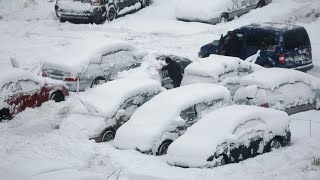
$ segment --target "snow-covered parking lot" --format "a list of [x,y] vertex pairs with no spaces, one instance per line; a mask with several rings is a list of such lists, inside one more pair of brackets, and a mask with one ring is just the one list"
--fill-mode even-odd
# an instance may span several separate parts
[[[172,179],[176,180],[221,179],[271,179],[320,180],[320,165],[314,161],[320,158],[320,112],[314,110],[296,114],[290,116],[292,137],[291,145],[241,162],[211,169],[181,168],[168,165],[166,161],[166,156],[154,156],[142,154],[133,150],[119,150],[113,147],[113,141],[106,143],[96,143],[92,140],[88,140],[87,133],[79,126],[73,123],[65,122],[64,118],[71,112],[70,108],[79,103],[77,94],[71,93],[70,97],[64,102],[60,103],[48,102],[35,109],[27,109],[8,122],[0,123],[0,179],[6,180],[17,179],[100,179],[118,179],[122,180],[133,179]],[[93,44],[97,42],[117,40],[125,40],[145,50],[152,52],[165,52],[169,54],[182,55],[190,59],[195,59],[201,46],[238,27],[252,23],[266,22],[291,23],[304,26],[308,32],[312,44],[313,62],[315,66],[309,73],[320,78],[320,0],[275,0],[268,6],[254,10],[232,21],[216,25],[211,25],[192,22],[183,22],[175,20],[175,5],[178,0],[153,0],[153,4],[137,12],[100,25],[90,24],[84,24],[60,23],[54,14],[54,1],[46,0],[0,0],[0,66],[7,67],[11,66],[10,59],[14,59],[24,66],[37,64],[41,61],[48,61],[55,62],[55,57],[67,56],[71,54],[81,53],[81,43],[85,49],[87,44]],[[64,51],[74,44],[80,46],[76,51]]]

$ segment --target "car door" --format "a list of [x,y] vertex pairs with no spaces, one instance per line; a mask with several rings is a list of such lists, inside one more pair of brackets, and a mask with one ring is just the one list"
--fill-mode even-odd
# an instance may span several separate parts
[[232,0],[233,5],[232,9],[229,14],[229,19],[231,19],[235,17],[236,16],[240,16],[245,13],[246,7],[246,0]]
[[250,158],[262,153],[264,148],[264,143],[263,139],[264,131],[261,127],[263,127],[259,125],[264,124],[264,121],[262,119],[258,118],[252,118],[254,119],[249,119],[246,121],[242,123],[237,125],[233,131],[233,134],[238,137],[237,141],[234,143],[230,144],[230,153],[232,158],[234,162],[238,162],[242,160]]
[[249,11],[256,8],[260,0],[246,0],[247,2],[247,10]]

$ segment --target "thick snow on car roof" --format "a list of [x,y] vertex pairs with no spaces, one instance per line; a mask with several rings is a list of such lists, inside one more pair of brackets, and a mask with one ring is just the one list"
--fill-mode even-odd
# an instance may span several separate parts
[[266,23],[252,24],[248,25],[241,28],[242,29],[252,28],[263,29],[267,29],[277,31],[285,31],[299,28],[303,28],[300,26],[289,24],[278,23],[268,22],[264,22]]
[[233,4],[231,0],[199,0],[195,2],[194,0],[181,0],[177,3],[176,8],[176,17],[181,19],[190,20],[209,20],[213,18],[217,18],[224,12],[228,11],[228,8],[232,8]]
[[111,117],[115,115],[117,111],[124,102],[128,99],[137,95],[142,94],[154,94],[163,91],[160,83],[156,81],[150,79],[144,78],[122,78],[124,79],[119,79],[105,83],[94,88],[90,89],[82,95],[81,99],[86,103],[93,107],[97,112],[103,116],[112,118]]
[[254,71],[264,69],[264,68],[258,65],[244,61],[239,58],[235,57],[231,57],[218,55],[211,55],[210,57],[206,58],[201,58],[187,66],[185,69],[185,75],[196,75],[205,77],[209,77],[218,82],[219,82],[224,79],[220,79],[221,75],[232,71],[236,71],[239,69],[251,70]]
[[156,141],[161,139],[161,136],[172,127],[179,121],[181,111],[195,104],[206,102],[211,102],[218,99],[224,99],[229,100],[230,96],[228,89],[222,86],[213,84],[198,83],[180,87],[163,92],[157,95],[152,99],[143,105],[133,114],[128,122],[118,129],[114,142],[115,146],[122,149],[133,149],[137,148],[142,151],[150,150]]
[[[169,147],[167,155],[167,163],[174,165],[182,165],[192,167],[199,167],[203,166],[207,163],[207,159],[214,154],[218,145],[224,142],[235,141],[247,132],[251,132],[253,130],[265,130],[273,133],[269,134],[271,139],[274,134],[283,133],[289,124],[289,116],[284,112],[272,109],[255,106],[239,105],[231,105],[233,106],[224,107],[216,110],[208,114],[197,122],[194,125],[187,129],[186,133],[173,142]],[[259,119],[259,123],[250,123],[250,125],[238,131],[237,129],[240,125],[250,121]],[[263,138],[268,139],[268,136]]]
[[41,79],[41,78],[28,71],[22,69],[16,68],[7,68],[1,67],[0,69],[1,73],[0,80],[0,88],[1,88],[6,84],[10,82],[17,82],[20,80],[32,80],[39,83],[44,83]]
[[290,69],[278,68],[270,68],[252,73],[241,78],[241,85],[256,85],[261,88],[274,90],[276,88],[284,84],[291,83],[299,82],[303,82],[310,86],[314,89],[319,89],[320,87],[320,79],[317,78],[313,76],[300,71]]
[[81,68],[85,67],[90,63],[100,63],[103,56],[117,52],[122,50],[127,51],[138,51],[138,49],[130,43],[123,41],[114,40],[110,39],[100,40],[93,39],[87,41],[83,44],[84,43],[75,43],[66,45],[63,50],[59,51],[54,56],[46,58],[46,63],[43,68],[52,68],[54,67],[61,70],[72,71],[77,71],[81,70]]

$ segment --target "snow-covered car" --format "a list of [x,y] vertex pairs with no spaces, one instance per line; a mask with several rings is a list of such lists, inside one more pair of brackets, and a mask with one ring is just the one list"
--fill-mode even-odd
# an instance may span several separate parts
[[59,18],[61,22],[68,20],[73,20],[77,19],[84,20],[88,20],[97,24],[101,23],[106,20],[112,21],[118,16],[122,15],[127,13],[149,5],[150,0],[56,0],[55,9],[56,14]]
[[244,76],[259,70],[264,69],[264,68],[256,64],[247,62],[235,57],[231,57],[216,55],[211,55],[210,57],[201,59],[192,63],[185,68],[183,79],[181,84],[186,85],[196,83],[210,83],[223,85],[229,89],[232,96],[240,85],[240,78]]
[[112,140],[114,137],[118,128],[123,124],[128,121],[135,110],[156,95],[164,90],[159,82],[150,79],[134,78],[124,78],[108,82],[100,86],[98,86],[87,91],[80,95],[80,104],[72,110],[73,114],[64,121],[68,124],[74,124],[79,127],[79,126],[88,133],[89,139],[93,139],[97,142],[104,142]]
[[162,92],[143,105],[133,114],[128,122],[119,128],[114,141],[114,147],[121,149],[133,149],[148,154],[161,155],[166,154],[167,149],[174,140],[184,133],[186,129],[195,123],[204,114],[218,108],[229,105],[230,101],[230,93],[227,88],[219,85],[211,84],[199,83],[180,87]]
[[241,104],[254,105],[282,110],[290,114],[319,108],[320,88],[320,79],[313,76],[300,71],[288,69],[278,68],[272,68],[258,71],[243,77],[240,81],[240,88],[236,92],[232,100],[237,104]]
[[238,105],[234,105],[219,109],[210,113],[200,120],[187,130],[185,134],[173,142],[168,149],[168,153],[166,158],[168,163],[172,165],[184,167],[212,167],[240,161],[269,151],[275,148],[276,149],[286,145],[291,141],[291,133],[289,127],[290,121],[287,113],[277,110],[264,108],[256,106]]
[[196,1],[190,0],[181,0],[176,6],[176,19],[184,21],[192,21],[208,23],[212,24],[216,24],[221,22],[225,22],[234,18],[237,16],[240,16],[248,12],[253,9],[262,7],[272,2],[272,0],[200,0]]
[[28,71],[16,68],[1,68],[0,87],[0,121],[12,119],[16,114],[20,112],[29,107],[32,108],[40,106],[43,103],[50,100],[53,100],[57,102],[64,101],[65,97],[69,95],[68,87],[62,83],[53,81],[50,81],[36,75]]
[[116,78],[118,72],[139,66],[145,53],[141,51],[131,44],[126,42],[116,42],[110,39],[111,43],[99,43],[95,41],[91,41],[84,44],[72,44],[65,48],[65,53],[60,53],[51,59],[47,59],[42,69],[43,71],[43,75],[51,78],[64,81],[69,87],[70,91],[83,91],[86,89]]

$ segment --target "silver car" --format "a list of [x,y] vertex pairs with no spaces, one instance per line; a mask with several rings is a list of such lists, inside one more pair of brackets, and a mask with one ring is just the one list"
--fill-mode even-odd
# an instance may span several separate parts
[[253,9],[262,7],[272,2],[272,0],[214,0],[210,1],[206,0],[198,0],[196,3],[192,0],[183,0],[178,3],[176,9],[176,19],[184,21],[194,21],[215,24],[222,22],[225,22],[234,18],[237,16],[240,16],[248,12]]
[[[43,67],[42,71],[43,76],[49,77],[53,79],[61,80],[65,82],[69,88],[70,91],[84,91],[84,90],[106,82],[112,80],[117,76],[118,72],[130,69],[140,65],[143,58],[145,54],[132,45],[128,43],[124,42],[119,42],[103,45],[97,49],[97,48],[88,46],[87,49],[93,48],[91,53],[88,49],[88,53],[92,55],[78,57],[80,56],[75,52],[70,56],[74,59],[70,64],[71,58],[62,56],[62,60],[46,62]],[[79,54],[84,52],[78,52]]]

